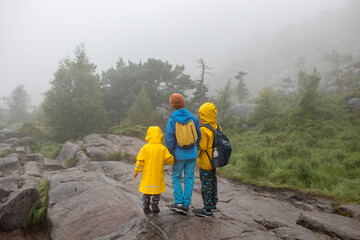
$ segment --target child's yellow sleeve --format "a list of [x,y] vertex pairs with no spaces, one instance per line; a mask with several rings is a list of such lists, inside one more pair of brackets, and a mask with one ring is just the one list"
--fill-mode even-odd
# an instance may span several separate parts
[[212,143],[210,143],[210,139],[208,135],[207,134],[204,129],[205,127],[200,128],[201,130],[201,139],[199,143],[199,153],[202,149],[203,151],[208,149],[212,147]]
[[164,147],[164,154],[163,158],[165,162],[165,164],[170,165],[174,164],[174,158],[170,153],[166,147]]
[[137,161],[136,163],[135,170],[134,168],[135,173],[140,173],[143,169],[145,159],[146,155],[146,151],[144,147],[145,146],[143,146],[140,151],[137,157]]

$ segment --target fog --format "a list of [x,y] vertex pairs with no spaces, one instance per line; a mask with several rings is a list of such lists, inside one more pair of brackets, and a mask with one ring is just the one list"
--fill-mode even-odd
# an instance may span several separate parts
[[[303,54],[307,58],[311,57],[311,52],[299,52],[292,46],[285,45],[287,39],[293,40],[299,36],[293,33],[292,29],[306,32],[312,21],[327,13],[339,11],[350,1],[344,0],[212,0],[134,0],[130,1],[110,0],[99,1],[81,0],[74,1],[66,0],[57,1],[41,0],[0,0],[0,97],[8,97],[17,85],[22,84],[31,96],[32,104],[39,105],[43,98],[43,93],[50,88],[49,83],[61,60],[72,55],[75,48],[82,41],[91,60],[96,66],[99,73],[108,69],[121,57],[136,62],[154,58],[185,66],[185,72],[191,75],[192,79],[197,79],[199,72],[196,62],[201,57],[206,61],[213,74],[207,81],[212,87],[215,82],[223,82],[241,70],[249,73],[247,83],[255,93],[258,87],[274,81],[274,75],[268,76],[269,71],[265,69],[263,61],[281,53],[283,59],[289,57],[292,61]],[[273,57],[273,65],[266,65],[267,68],[279,68],[280,57]],[[311,44],[304,39],[306,48],[311,49]],[[323,27],[329,28],[325,22]],[[322,49],[324,53],[330,49]],[[352,29],[355,33],[359,29]]]

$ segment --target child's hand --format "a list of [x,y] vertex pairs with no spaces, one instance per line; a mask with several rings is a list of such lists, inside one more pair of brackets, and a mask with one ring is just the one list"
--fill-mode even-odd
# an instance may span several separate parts
[[134,173],[134,178],[136,178],[138,174],[139,173]]

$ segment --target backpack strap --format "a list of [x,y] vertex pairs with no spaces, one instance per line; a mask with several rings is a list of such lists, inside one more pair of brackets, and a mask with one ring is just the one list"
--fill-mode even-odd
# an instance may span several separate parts
[[[205,127],[209,129],[215,134],[215,129],[209,124],[203,124],[199,127]],[[205,151],[206,154],[210,162],[211,159],[207,151],[208,150],[202,150],[200,151]],[[213,147],[214,145],[214,140],[213,142]],[[218,123],[217,126],[219,127]]]
[[213,131],[214,133],[215,131],[215,129],[209,124],[204,124],[199,127],[205,127]]

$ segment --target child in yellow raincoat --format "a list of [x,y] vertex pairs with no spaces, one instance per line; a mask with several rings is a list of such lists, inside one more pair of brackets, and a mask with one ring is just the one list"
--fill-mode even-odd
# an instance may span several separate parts
[[[193,213],[198,216],[208,218],[212,216],[212,212],[217,210],[216,206],[218,201],[217,192],[217,183],[216,170],[212,166],[209,158],[213,158],[213,148],[214,134],[209,128],[205,127],[201,127],[201,135],[202,137],[199,146],[199,156],[197,159],[197,163],[199,167],[200,178],[201,184],[201,191],[204,207],[200,209],[193,209]],[[217,110],[214,104],[208,102],[203,104],[199,109],[199,113],[201,124],[208,124],[215,129],[219,127],[217,124]]]
[[[167,148],[162,144],[163,134],[159,126],[152,126],[148,129],[145,141],[148,143],[142,147],[137,157],[137,162],[136,162],[134,178],[136,178],[139,173],[142,172],[141,182],[140,184],[139,191],[143,193],[143,209],[145,214],[148,214],[152,212],[157,213],[160,211],[158,204],[160,200],[160,194],[166,190],[165,184],[164,173],[164,164],[171,165],[174,163],[174,158],[169,152]],[[152,199],[151,208],[150,210],[150,202]]]

